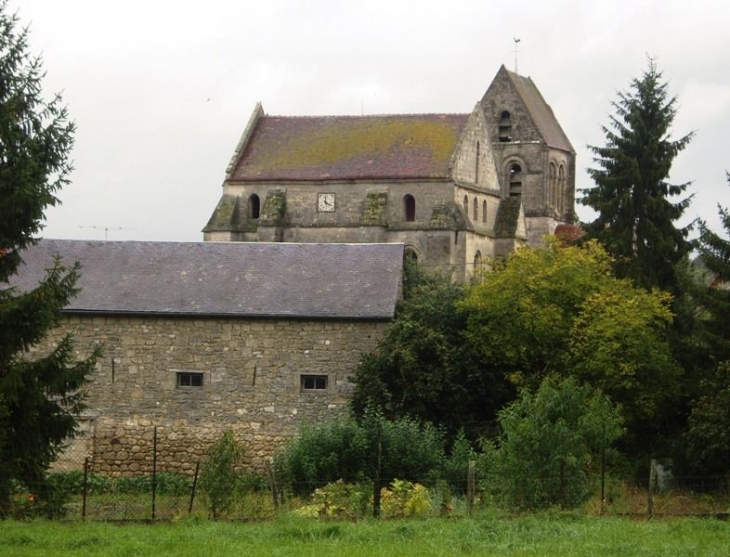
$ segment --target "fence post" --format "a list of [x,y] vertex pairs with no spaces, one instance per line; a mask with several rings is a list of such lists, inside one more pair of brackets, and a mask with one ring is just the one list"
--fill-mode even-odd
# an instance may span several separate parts
[[88,477],[89,461],[89,457],[85,457],[84,464],[83,494],[82,495],[82,520],[86,518],[87,501],[88,491]]
[[154,426],[153,433],[153,447],[152,470],[152,502],[151,517],[154,521],[156,517],[156,480],[157,458],[157,426]]
[[472,515],[475,500],[476,492],[476,484],[475,480],[476,472],[476,462],[473,460],[469,460],[468,463],[467,486],[467,516],[471,517]]
[[376,464],[373,482],[373,517],[376,519],[380,517],[381,503],[381,483],[382,449],[382,424],[378,423],[378,436],[377,445]]
[[604,511],[605,493],[606,458],[605,433],[605,424],[603,424],[602,431],[601,461],[601,488],[600,499],[600,515],[603,515]]
[[192,513],[194,501],[197,485],[198,478],[200,465],[200,461],[197,461],[196,464],[193,482],[191,489],[189,504],[189,514]]
[[269,484],[274,506],[275,510],[279,510],[279,496],[278,489],[274,472],[270,461],[266,460],[265,466],[267,474],[269,480]]
[[650,459],[649,483],[647,493],[647,518],[650,519],[653,517],[653,496],[654,486],[656,482],[656,459]]

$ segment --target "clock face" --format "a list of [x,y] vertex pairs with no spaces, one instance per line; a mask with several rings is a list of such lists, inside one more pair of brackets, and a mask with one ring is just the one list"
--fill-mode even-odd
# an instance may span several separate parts
[[333,212],[335,209],[335,193],[319,193],[318,196],[318,202],[317,207],[318,211],[323,212]]

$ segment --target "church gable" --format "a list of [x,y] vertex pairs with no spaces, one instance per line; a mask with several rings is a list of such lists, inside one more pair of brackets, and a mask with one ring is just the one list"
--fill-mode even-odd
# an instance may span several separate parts
[[501,142],[519,142],[538,141],[549,147],[562,150],[570,153],[574,152],[573,148],[550,107],[544,99],[531,78],[519,75],[502,66],[482,99],[481,103],[494,141]]
[[431,115],[290,117],[259,116],[247,142],[242,149],[228,176],[229,182],[373,179],[447,178],[450,174],[451,157],[467,120],[467,115]]
[[484,190],[491,190],[499,194],[499,180],[493,152],[489,139],[488,126],[481,107],[477,105],[471,114],[463,131],[454,155],[453,173],[452,178],[460,184],[471,185]]

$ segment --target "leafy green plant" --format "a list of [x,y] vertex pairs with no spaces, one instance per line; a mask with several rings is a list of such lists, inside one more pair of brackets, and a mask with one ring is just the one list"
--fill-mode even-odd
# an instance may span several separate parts
[[588,495],[588,469],[593,466],[600,451],[610,446],[622,433],[619,411],[608,399],[588,386],[580,386],[572,379],[557,381],[547,377],[535,394],[525,391],[519,399],[500,412],[501,435],[496,453],[496,458],[503,494],[510,505],[518,508],[537,509],[553,506],[572,507],[582,502]]
[[394,518],[403,518],[424,517],[431,513],[431,504],[428,491],[426,487],[420,484],[396,479],[391,484],[389,489],[384,487],[381,491],[381,505],[384,516]]
[[294,515],[305,517],[315,517],[333,519],[354,519],[366,516],[372,504],[372,487],[367,484],[349,484],[340,480],[316,489],[312,495],[312,501],[310,505],[306,505],[296,510]]
[[285,485],[298,495],[308,495],[318,488],[339,480],[349,483],[359,483],[378,479],[386,483],[396,478],[403,478],[414,481],[436,481],[444,456],[444,436],[440,430],[428,424],[421,424],[409,417],[390,421],[377,414],[368,414],[358,423],[354,418],[348,417],[303,428],[298,435],[285,445],[276,460],[277,473],[281,485]]
[[213,519],[218,519],[233,506],[236,495],[235,486],[239,483],[240,475],[238,468],[244,452],[243,447],[236,441],[231,431],[227,431],[221,438],[210,447],[201,467],[199,483],[207,501],[210,515]]

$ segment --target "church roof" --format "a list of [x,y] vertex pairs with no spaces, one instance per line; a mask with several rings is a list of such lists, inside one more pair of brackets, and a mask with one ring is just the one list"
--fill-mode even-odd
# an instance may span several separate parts
[[422,115],[281,117],[261,115],[228,176],[232,181],[287,180],[388,179],[428,178],[449,178],[451,158],[469,115],[426,114]]
[[401,285],[403,244],[343,244],[115,242],[67,240],[43,240],[20,254],[24,262],[10,284],[25,291],[34,288],[52,265],[57,253],[68,266],[74,261],[81,261],[80,293],[70,302],[65,311],[75,313],[149,314],[248,317],[360,319],[388,319],[393,316]]
[[571,144],[550,107],[530,77],[523,76],[507,70],[503,65],[500,70],[505,72],[513,84],[524,103],[547,146],[571,152],[575,152]]

